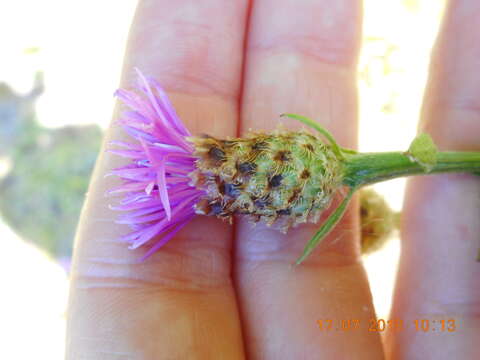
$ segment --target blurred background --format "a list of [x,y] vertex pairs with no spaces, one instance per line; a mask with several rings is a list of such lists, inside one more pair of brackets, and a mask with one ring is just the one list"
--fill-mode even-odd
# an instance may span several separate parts
[[[4,287],[0,309],[0,359],[63,359],[66,305],[68,290],[68,277],[74,232],[103,132],[110,120],[114,100],[112,95],[118,84],[125,43],[137,0],[83,0],[2,0],[0,4],[0,280]],[[426,78],[430,51],[437,32],[444,5],[444,0],[365,0],[363,48],[359,65],[360,123],[360,151],[385,151],[406,149],[414,136]],[[387,319],[400,247],[397,232],[381,250],[365,258],[378,316]],[[393,180],[374,187],[384,196],[393,210],[400,211],[405,180]]]

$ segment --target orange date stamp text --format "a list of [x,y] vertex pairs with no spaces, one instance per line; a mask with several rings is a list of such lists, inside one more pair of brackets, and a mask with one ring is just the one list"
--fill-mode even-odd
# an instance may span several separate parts
[[368,320],[352,319],[320,319],[316,320],[318,328],[322,331],[354,331],[364,329],[370,332],[399,331],[409,330],[426,333],[443,333],[452,333],[456,331],[457,327],[455,319],[416,319],[405,321],[402,319],[391,319],[387,320],[382,318],[376,319],[373,318]]

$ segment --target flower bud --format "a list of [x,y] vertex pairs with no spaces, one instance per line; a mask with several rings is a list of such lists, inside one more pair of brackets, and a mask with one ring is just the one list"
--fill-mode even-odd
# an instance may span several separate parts
[[370,254],[383,247],[395,229],[398,228],[399,217],[399,213],[395,213],[389,206],[383,197],[372,189],[371,188],[368,188],[360,190],[360,206],[361,228],[361,246],[362,254]]

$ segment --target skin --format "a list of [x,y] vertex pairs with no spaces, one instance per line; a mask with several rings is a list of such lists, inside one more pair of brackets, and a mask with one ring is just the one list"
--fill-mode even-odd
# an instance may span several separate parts
[[[359,256],[359,240],[356,202],[352,204],[343,222],[300,267],[291,266],[317,227],[304,225],[284,235],[261,226],[253,227],[239,218],[233,227],[211,218],[197,217],[160,251],[143,263],[137,262],[145,249],[132,250],[114,240],[129,230],[112,222],[117,215],[106,207],[105,191],[116,184],[117,179],[103,176],[110,169],[121,164],[123,160],[104,152],[99,157],[81,218],[76,240],[67,328],[67,359],[358,359],[382,359],[475,358],[480,337],[479,325],[480,303],[480,266],[474,260],[478,245],[480,201],[480,183],[473,176],[455,175],[418,178],[410,181],[406,194],[402,253],[391,318],[456,318],[458,331],[442,335],[409,331],[389,333],[383,345],[378,333],[368,331],[368,321],[375,317],[367,278]],[[277,126],[280,112],[298,113],[321,121],[344,147],[356,146],[356,64],[361,35],[361,2],[352,0],[285,0],[227,1],[221,0],[143,1],[139,3],[128,43],[121,86],[129,88],[135,76],[133,66],[158,80],[167,90],[182,120],[194,134],[205,133],[221,137],[243,134],[250,128],[270,130]],[[434,52],[420,126],[431,134],[441,148],[452,150],[479,150],[480,116],[480,40],[480,3],[475,0],[451,0]],[[363,327],[357,331],[319,331],[318,319],[359,319]],[[121,139],[124,135],[114,125],[108,132],[105,140]]]

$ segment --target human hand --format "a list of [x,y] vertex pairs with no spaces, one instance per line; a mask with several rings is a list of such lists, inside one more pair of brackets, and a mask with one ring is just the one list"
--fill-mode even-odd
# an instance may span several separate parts
[[[104,194],[116,180],[102,176],[122,160],[102,152],[94,174],[77,235],[69,313],[67,345],[67,358],[112,359],[214,358],[305,359],[376,359],[385,356],[379,335],[366,329],[348,332],[321,332],[316,319],[357,319],[364,325],[375,317],[368,284],[358,253],[358,220],[354,205],[330,237],[300,267],[291,266],[319,225],[305,225],[284,235],[259,225],[254,229],[240,218],[234,228],[206,216],[192,221],[180,234],[146,262],[138,263],[142,249],[132,251],[114,240],[129,230],[112,224],[117,214],[108,209]],[[361,7],[360,1],[293,1],[256,0],[250,6],[247,1],[187,0],[175,5],[165,1],[140,1],[127,50],[122,87],[129,87],[135,66],[166,87],[182,120],[194,134],[207,133],[217,136],[233,136],[250,128],[275,129],[279,113],[291,112],[319,119],[344,147],[355,148],[356,128],[356,59],[360,43]],[[478,193],[478,180],[465,176],[442,176],[413,180],[407,194],[403,254],[392,316],[403,319],[439,315],[460,319],[469,326],[443,336],[406,331],[389,335],[386,350],[393,358],[437,358],[445,354],[462,358],[473,358],[478,296],[478,264],[470,264],[480,230]],[[424,107],[424,126],[440,145],[450,149],[473,150],[478,142],[478,101],[475,97],[480,75],[475,73],[480,47],[474,40],[480,6],[472,1],[453,1],[434,58],[435,63]],[[107,134],[107,141],[124,136],[113,126]],[[452,245],[452,238],[462,240]]]

